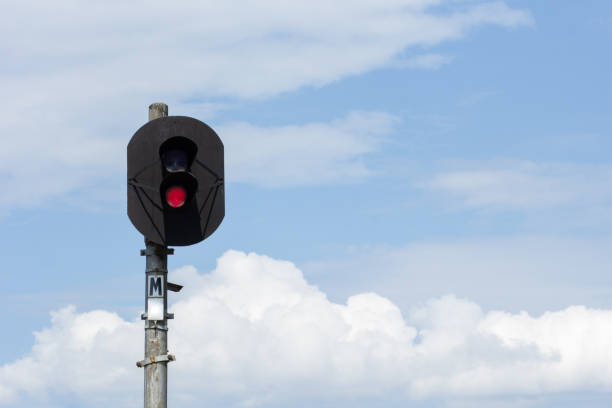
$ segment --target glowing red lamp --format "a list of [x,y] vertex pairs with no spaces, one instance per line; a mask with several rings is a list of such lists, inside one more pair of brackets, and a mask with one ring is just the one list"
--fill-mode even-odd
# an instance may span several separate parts
[[180,207],[184,205],[187,197],[187,192],[183,187],[179,186],[172,186],[167,189],[165,194],[168,205],[174,208]]

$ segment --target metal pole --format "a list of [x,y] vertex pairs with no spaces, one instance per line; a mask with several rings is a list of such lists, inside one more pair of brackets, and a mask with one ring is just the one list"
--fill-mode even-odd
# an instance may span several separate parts
[[[174,360],[173,356],[168,355],[167,340],[168,328],[167,321],[169,316],[167,312],[167,255],[173,251],[168,248],[145,239],[146,250],[140,253],[146,256],[145,314],[143,316],[145,320],[145,356],[140,365],[144,367],[144,408],[167,408],[167,362]],[[149,121],[162,117],[168,116],[168,106],[163,103],[155,103],[149,106]],[[151,320],[159,317],[163,320]],[[159,307],[164,307],[160,312]]]

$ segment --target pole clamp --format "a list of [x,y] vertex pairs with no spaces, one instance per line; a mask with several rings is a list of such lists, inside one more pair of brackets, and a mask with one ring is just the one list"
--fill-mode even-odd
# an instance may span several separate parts
[[158,248],[152,248],[142,249],[140,250],[140,254],[141,256],[145,256],[158,255],[158,256],[166,254],[169,255],[173,255],[174,253],[174,248],[160,247],[156,247]]
[[[174,313],[170,313],[166,312],[166,319],[174,319]],[[147,320],[147,313],[141,313],[141,320]]]
[[146,360],[139,361],[136,363],[137,367],[144,367],[150,364],[151,364],[174,361],[176,360],[174,355],[170,354],[166,354],[168,355],[161,355],[155,356],[151,355],[149,359],[144,359]]

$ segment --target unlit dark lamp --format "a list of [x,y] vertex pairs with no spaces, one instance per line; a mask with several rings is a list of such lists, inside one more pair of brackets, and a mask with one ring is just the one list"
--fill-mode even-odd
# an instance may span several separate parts
[[189,163],[188,156],[186,152],[182,150],[173,149],[165,152],[162,154],[162,158],[163,164],[165,168],[168,172],[172,173],[180,171],[186,171],[188,167]]

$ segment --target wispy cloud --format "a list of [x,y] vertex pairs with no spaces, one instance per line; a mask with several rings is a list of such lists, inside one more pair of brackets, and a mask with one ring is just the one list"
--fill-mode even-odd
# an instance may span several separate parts
[[[308,283],[293,264],[258,255],[229,251],[219,259],[217,267],[211,274],[198,274],[191,266],[173,272],[172,279],[185,284],[185,292],[172,307],[177,319],[171,322],[170,348],[179,358],[170,365],[174,402],[183,406],[200,406],[203,402],[223,398],[229,406],[248,405],[285,406],[328,397],[336,401],[379,395],[392,390],[404,402],[419,398],[453,399],[515,395],[540,397],[556,392],[612,389],[611,357],[607,341],[612,331],[612,311],[575,306],[537,316],[496,311],[485,312],[476,303],[450,295],[432,299],[414,307],[405,315],[389,300],[372,292],[352,295],[344,304],[329,301],[324,292]],[[36,333],[36,345],[28,355],[0,367],[0,404],[17,406],[45,399],[51,403],[60,395],[66,395],[83,406],[129,406],[138,397],[142,374],[133,363],[141,357],[142,321],[125,321],[107,310],[79,313],[71,306],[54,313],[51,326]]]
[[[270,187],[356,183],[373,173],[364,160],[367,155],[378,150],[398,119],[391,115],[380,112],[355,112],[331,121],[296,125],[262,127],[243,122],[220,125],[216,129],[225,143],[226,171],[229,182],[241,182]],[[34,131],[35,125],[25,123],[25,129],[32,129],[32,137],[16,137],[0,153],[0,189],[12,192],[0,196],[0,211],[37,205],[51,197],[60,200],[70,197],[67,201],[73,204],[84,203],[94,208],[107,203],[112,196],[116,202],[123,197],[121,190],[125,169],[125,147],[129,139],[95,137],[81,138],[77,129],[66,129],[63,133],[57,124],[51,122],[52,129],[61,134],[56,137]]]
[[[18,86],[28,96],[49,100],[87,90],[88,96],[140,94],[184,95],[188,93],[217,94],[241,97],[258,97],[292,90],[305,85],[319,85],[375,68],[390,62],[395,55],[411,46],[432,45],[462,37],[471,28],[485,24],[514,27],[533,23],[529,12],[514,9],[501,2],[483,2],[444,13],[430,8],[446,3],[438,0],[358,2],[342,1],[332,3],[288,1],[280,5],[276,2],[218,4],[184,0],[174,3],[171,9],[161,2],[150,2],[145,9],[139,4],[108,2],[95,6],[60,1],[52,7],[45,1],[18,2],[6,6],[0,21],[2,39],[0,46],[7,62],[1,78],[12,82],[19,81]],[[18,21],[29,21],[25,26]]]
[[[98,3],[28,1],[7,3],[0,16],[0,50],[3,56],[0,84],[3,93],[0,108],[4,119],[0,125],[2,188],[18,198],[20,207],[41,203],[77,190],[89,190],[101,184],[103,189],[113,189],[122,183],[117,175],[125,166],[123,149],[129,137],[146,118],[144,111],[150,102],[162,100],[170,104],[172,113],[190,114],[206,120],[219,109],[241,99],[270,97],[306,86],[319,86],[389,64],[407,48],[424,45],[430,46],[464,36],[470,28],[486,24],[515,27],[532,23],[528,11],[514,9],[500,2],[466,6],[461,11],[435,12],[430,9],[441,2],[437,0],[358,2],[246,2],[206,2],[183,0],[169,5],[158,1],[142,4],[113,1]],[[367,171],[349,158],[352,168],[340,167],[340,173],[353,175]],[[432,66],[440,62],[430,57],[416,64]],[[259,132],[255,127],[244,125],[243,131]],[[224,102],[215,102],[215,97],[224,97]],[[238,171],[243,180],[250,177]]]
[[425,188],[455,197],[463,206],[482,209],[501,210],[515,209],[522,210],[538,210],[570,206],[595,206],[612,204],[612,186],[609,181],[612,176],[612,166],[607,164],[545,163],[527,161],[501,160],[497,162],[477,163],[469,163],[459,168],[440,172],[423,184]]
[[236,123],[220,127],[219,131],[223,134],[228,160],[228,177],[230,181],[244,182],[269,187],[277,187],[303,185],[317,185],[335,183],[350,183],[362,180],[372,173],[363,160],[365,155],[377,151],[397,120],[393,115],[377,112],[353,112],[345,117],[326,123],[310,123],[298,126],[260,127],[245,123]]
[[451,63],[454,57],[438,54],[422,54],[409,58],[403,59],[399,59],[391,64],[393,67],[400,68],[430,69],[438,69],[444,65]]

